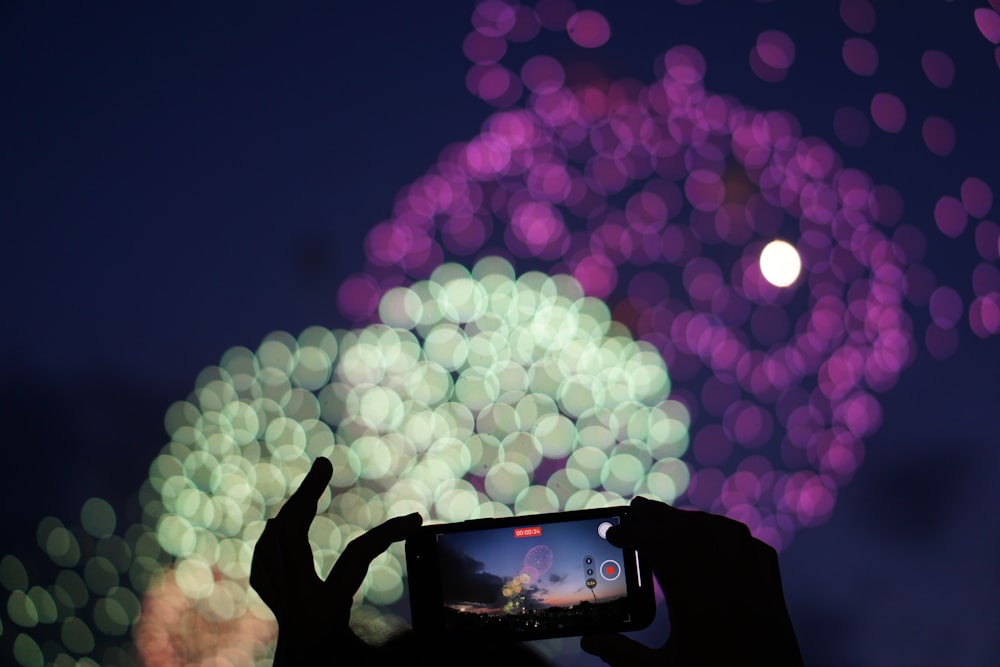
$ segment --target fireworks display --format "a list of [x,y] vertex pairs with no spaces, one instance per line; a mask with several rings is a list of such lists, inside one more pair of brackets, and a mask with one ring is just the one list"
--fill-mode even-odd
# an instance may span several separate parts
[[546,545],[537,545],[529,549],[524,558],[524,567],[523,572],[528,573],[532,581],[537,581],[540,577],[548,572],[552,565],[553,559],[553,554],[551,549]]
[[553,555],[551,549],[546,545],[534,545],[526,554],[524,560],[524,566],[519,574],[503,585],[502,594],[506,599],[503,608],[504,613],[511,614],[523,613],[526,609],[526,601],[525,588],[538,581],[540,577],[548,572],[553,562]]
[[[53,576],[38,578],[28,556],[0,559],[0,581],[7,595],[0,631],[16,663],[25,667],[113,664],[236,666],[270,664],[276,629],[269,611],[247,584],[254,541],[319,455],[332,459],[335,473],[310,531],[317,571],[325,575],[351,538],[388,518],[419,510],[431,522],[618,505],[639,494],[732,517],[781,551],[801,528],[823,524],[865,457],[865,442],[882,424],[881,400],[919,353],[946,360],[956,350],[959,326],[984,339],[1000,334],[1000,227],[993,220],[993,188],[984,174],[961,174],[914,214],[903,184],[877,182],[855,158],[860,148],[919,124],[919,149],[938,160],[952,156],[963,137],[944,109],[928,109],[901,90],[872,88],[864,103],[838,104],[822,134],[782,109],[758,109],[709,84],[709,61],[696,46],[669,38],[650,76],[617,79],[587,69],[584,55],[614,39],[615,27],[602,13],[557,0],[527,4],[481,0],[460,49],[470,63],[464,84],[491,109],[479,133],[446,147],[426,173],[401,189],[387,219],[371,225],[363,244],[364,266],[339,285],[336,304],[344,326],[271,333],[256,348],[232,347],[196,378],[192,394],[170,406],[165,418],[169,441],[152,461],[138,495],[142,515],[131,523],[100,497],[86,501],[75,524],[48,516],[38,525],[37,540]],[[404,623],[391,608],[405,594],[405,559],[399,543],[375,561],[356,600],[358,627],[374,638]],[[862,81],[876,81],[885,60],[872,33],[878,15],[868,0],[843,0],[840,66]],[[756,35],[743,68],[762,85],[784,85],[804,58],[803,36],[772,28]],[[539,544],[526,552],[523,570],[502,589],[511,614],[524,607],[524,590],[550,570],[553,553]],[[932,247],[942,241],[969,245],[968,284],[944,285],[934,271]],[[948,90],[959,75],[955,54],[927,48],[913,65],[931,89]],[[984,5],[968,15],[987,45],[1000,43],[1000,13]],[[559,48],[537,47],[559,35]],[[679,12],[700,3],[677,0]]]

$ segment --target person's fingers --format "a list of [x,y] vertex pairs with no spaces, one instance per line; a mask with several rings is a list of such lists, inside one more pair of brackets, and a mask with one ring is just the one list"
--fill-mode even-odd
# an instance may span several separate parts
[[313,564],[313,555],[308,539],[309,527],[316,513],[317,501],[325,489],[332,475],[332,465],[327,458],[318,458],[297,489],[285,503],[275,518],[268,521],[262,534],[255,546],[251,571],[250,583],[279,619],[293,612],[309,589],[319,583]]
[[677,534],[683,520],[684,511],[675,509],[664,503],[637,496],[631,501],[628,518],[621,524],[610,528],[605,536],[611,544],[621,548],[630,548],[653,552],[661,550],[666,545],[664,539]]
[[618,525],[610,527],[606,533],[606,539],[614,546],[621,548],[644,549],[654,543],[655,539],[647,534],[647,524],[642,524],[632,523],[628,525]]
[[749,541],[752,537],[748,528],[743,524],[730,518],[697,511],[677,509],[664,503],[637,496],[630,502],[629,517],[622,525],[613,527],[607,534],[609,541],[616,546],[643,549],[653,552],[663,551],[665,547],[689,544],[704,544],[709,543],[718,548]]
[[617,634],[602,634],[600,635],[590,635],[582,637],[580,644],[584,651],[599,658],[612,667],[655,665],[663,665],[663,657],[659,655],[659,651],[648,647],[623,635]]
[[422,518],[418,512],[393,518],[375,527],[351,541],[338,559],[326,581],[326,586],[330,588],[333,595],[351,599],[360,586],[372,561],[380,554],[387,550],[392,543],[407,538],[417,530],[422,523]]
[[332,476],[333,471],[331,462],[327,458],[319,457],[314,462],[310,470],[298,488],[284,504],[276,518],[282,523],[295,530],[307,530],[316,513],[317,502],[325,490]]

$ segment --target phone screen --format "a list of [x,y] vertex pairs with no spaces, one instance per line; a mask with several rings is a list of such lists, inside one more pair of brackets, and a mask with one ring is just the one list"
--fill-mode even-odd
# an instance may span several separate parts
[[441,629],[449,631],[471,631],[513,635],[558,636],[642,626],[649,620],[636,618],[637,602],[629,596],[652,582],[643,582],[635,552],[626,553],[605,540],[605,531],[622,519],[607,511],[600,516],[556,520],[559,515],[535,515],[503,520],[495,527],[435,532],[433,539],[440,606],[437,615]]

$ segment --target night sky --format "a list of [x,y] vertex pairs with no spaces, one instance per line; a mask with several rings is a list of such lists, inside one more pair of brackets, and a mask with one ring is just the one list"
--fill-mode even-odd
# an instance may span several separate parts
[[[0,498],[6,510],[0,552],[40,558],[33,531],[48,514],[71,522],[91,495],[127,508],[164,441],[163,413],[191,390],[197,374],[233,345],[255,346],[270,331],[346,325],[335,304],[343,279],[364,269],[364,232],[391,215],[397,192],[428,169],[447,145],[473,137],[493,108],[466,91],[463,46],[473,3],[78,3],[13,1],[0,7],[0,131],[3,321],[0,349],[0,410],[6,443]],[[972,17],[983,1],[875,2],[877,23],[865,37],[880,49],[876,75],[857,76],[844,67],[842,45],[857,34],[843,23],[836,2],[706,2],[692,6],[674,2],[576,3],[603,11],[612,26],[611,41],[592,52],[573,46],[563,35],[545,34],[515,53],[550,53],[595,76],[652,81],[656,57],[677,43],[696,46],[707,60],[706,86],[758,109],[784,109],[799,118],[803,133],[824,139],[851,165],[902,192],[906,219],[927,234],[926,267],[966,303],[954,353],[935,359],[923,341],[928,309],[911,307],[918,352],[895,386],[879,396],[883,425],[867,439],[865,463],[840,493],[828,523],[799,531],[781,557],[786,592],[807,665],[1000,665],[1000,531],[996,530],[1000,495],[1000,337],[980,338],[968,326],[973,270],[980,261],[972,228],[953,240],[934,228],[934,203],[974,175],[1000,194],[997,54]],[[866,110],[873,93],[892,90],[908,105],[907,124],[896,134],[873,127],[863,147],[837,141],[833,113],[844,104]],[[747,57],[759,32],[779,28],[794,40],[798,54],[784,82],[764,82],[751,71]],[[922,142],[920,122],[929,114],[947,118],[957,130],[956,146],[947,158],[932,154]],[[928,48],[947,52],[955,63],[955,83],[946,90],[929,85],[918,63]]]

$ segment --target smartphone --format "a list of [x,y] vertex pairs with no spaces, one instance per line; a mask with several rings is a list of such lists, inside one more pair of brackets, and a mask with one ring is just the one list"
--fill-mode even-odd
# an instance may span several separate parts
[[415,632],[483,633],[492,637],[526,640],[642,629],[650,624],[655,614],[654,586],[650,567],[636,551],[617,548],[605,539],[607,529],[624,521],[630,509],[625,506],[423,526],[405,544],[412,622]]

